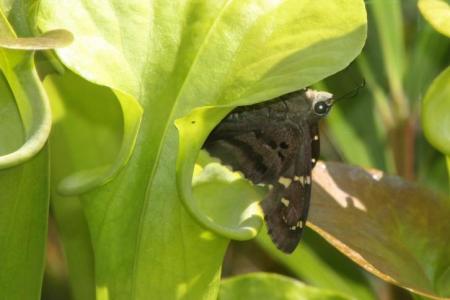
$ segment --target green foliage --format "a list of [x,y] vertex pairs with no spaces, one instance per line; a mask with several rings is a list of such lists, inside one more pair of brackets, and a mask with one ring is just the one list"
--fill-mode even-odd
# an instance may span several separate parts
[[[299,249],[290,257],[276,251],[263,232],[256,240],[269,256],[287,267],[296,276],[317,289],[278,275],[252,274],[221,281],[222,262],[230,239],[247,240],[256,237],[263,223],[258,203],[266,192],[198,152],[211,129],[235,106],[256,103],[317,82],[347,67],[360,53],[366,39],[366,12],[363,0],[295,1],[252,0],[236,1],[102,1],[0,1],[0,66],[3,76],[0,81],[0,169],[0,204],[0,299],[39,299],[44,261],[49,197],[66,258],[73,299],[296,299],[376,299],[366,274],[345,256],[382,279],[435,299],[450,298],[448,231],[449,202],[426,188],[392,176],[335,163],[319,164],[314,174],[315,182],[309,226],[320,235],[309,232]],[[349,78],[365,77],[368,87],[352,100],[341,101],[332,113],[324,130],[323,155],[367,167],[376,167],[439,190],[448,189],[444,159],[416,131],[419,102],[436,75],[448,66],[448,40],[425,24],[408,25],[407,11],[417,12],[415,5],[388,0],[367,1],[370,22],[367,46],[356,65],[320,84],[339,96],[356,86]],[[426,136],[434,146],[448,155],[448,68],[432,83],[423,103],[423,123]],[[442,34],[448,34],[446,11],[433,8],[446,6],[445,1],[420,1],[421,12]],[[37,60],[43,85],[34,66],[34,50],[56,49],[55,54],[46,51]],[[46,77],[42,66],[61,72]]]
[[450,157],[450,116],[448,112],[450,109],[450,66],[438,76],[430,87],[423,101],[423,111],[422,116],[424,132],[432,144],[443,153]]
[[450,38],[450,2],[447,0],[419,0],[418,6],[421,12],[428,22],[438,31]]
[[[24,164],[0,172],[0,184],[2,188],[0,195],[0,245],[1,261],[0,284],[1,295],[9,299],[39,299],[41,288],[45,258],[45,245],[47,229],[49,197],[48,166],[48,152],[45,147],[38,155]],[[0,137],[5,137],[4,130],[0,130]]]
[[[77,38],[73,46],[57,51],[62,61],[76,72],[95,82],[100,83],[132,96],[143,109],[144,113],[133,155],[124,170],[108,185],[80,197],[84,208],[93,243],[98,297],[104,296],[127,295],[131,297],[162,297],[215,298],[221,262],[227,241],[204,230],[184,211],[175,189],[175,162],[178,136],[173,122],[197,106],[216,104],[251,103],[309,84],[345,66],[357,55],[364,39],[364,14],[350,13],[334,20],[321,12],[318,5],[302,11],[297,3],[259,2],[256,7],[251,3],[188,3],[174,6],[156,2],[148,7],[137,2],[128,5],[137,5],[136,10],[120,10],[112,7],[82,6],[77,2],[63,4],[43,1],[41,5],[42,12],[41,27],[45,30],[63,27],[71,31]],[[101,23],[89,21],[100,13],[117,16]],[[206,137],[207,132],[204,128],[200,133],[189,134],[189,142]],[[315,38],[310,35],[319,26],[328,29],[327,34]],[[70,17],[75,10],[87,18],[73,23]],[[198,149],[186,151],[180,145],[180,155],[186,153],[194,160]],[[78,153],[78,148],[73,144],[64,152],[67,163],[69,153]],[[182,180],[190,185],[191,173],[188,169]],[[300,23],[304,13],[317,16]],[[317,63],[326,59],[330,65],[325,69]],[[77,141],[79,133],[64,134]],[[356,1],[342,1],[341,5],[351,6]],[[197,194],[201,195],[205,187],[199,184]],[[235,220],[232,214],[224,214],[231,221]],[[301,24],[305,29],[299,30],[294,24]],[[215,206],[215,212],[227,212]],[[339,22],[345,18],[353,21],[346,23]],[[268,23],[273,27],[271,32],[267,32]],[[202,128],[198,119],[197,128]],[[142,31],[143,25],[149,31]]]
[[[61,114],[52,143],[54,150],[52,164],[56,170],[53,182],[66,178],[59,187],[67,194],[84,192],[109,180],[104,174],[117,172],[133,148],[131,143],[137,133],[136,145],[130,160],[124,169],[106,186],[72,199],[81,201],[92,241],[98,297],[125,295],[129,297],[162,297],[215,298],[221,262],[227,241],[210,233],[198,225],[183,209],[175,189],[175,162],[178,136],[173,122],[198,106],[215,104],[230,105],[260,101],[314,82],[344,67],[360,51],[364,38],[364,12],[360,1],[340,1],[338,5],[352,7],[356,3],[361,10],[334,19],[330,16],[338,3],[329,2],[329,17],[321,11],[322,7],[314,6],[304,10],[298,3],[238,2],[232,4],[188,2],[174,5],[156,1],[148,5],[137,2],[127,4],[128,10],[108,6],[86,5],[79,3],[42,1],[38,22],[42,30],[65,27],[76,36],[73,46],[57,51],[61,60],[74,71],[92,81],[112,88],[120,102],[122,94],[130,100],[121,103],[123,131],[122,145],[118,148],[103,140],[116,157],[108,162],[104,150],[92,155],[97,158],[97,165],[88,165],[90,151],[84,145],[100,140],[98,136],[84,142],[87,131],[80,127],[87,119]],[[75,98],[77,88],[55,79],[50,84],[61,99],[62,111],[74,110],[80,112],[82,103],[73,103],[71,108],[65,107],[71,97]],[[221,213],[216,220],[233,223],[239,220],[239,206],[232,210],[229,202],[217,201],[228,206],[228,210],[216,206],[209,210]],[[132,107],[142,107],[143,115],[139,133],[136,126],[127,132],[127,124],[139,124],[139,115],[129,117]],[[76,207],[65,204],[55,195],[55,212],[65,215]],[[199,182],[194,193],[199,197],[212,186]],[[189,134],[189,140],[204,139],[208,130]],[[188,149],[179,152],[194,160],[199,149]],[[182,180],[190,185],[190,170],[182,173]],[[325,29],[319,37],[313,35],[317,27]],[[71,167],[76,173],[72,175],[60,165]],[[200,207],[208,212],[208,202],[203,201]],[[69,261],[69,269],[75,269],[76,260]],[[89,247],[85,247],[84,259],[89,259]],[[325,60],[329,63],[327,69],[318,64]],[[75,10],[81,18],[77,20],[71,18]],[[209,113],[207,122],[216,122]],[[222,115],[232,108],[221,108]],[[76,289],[84,290],[79,281]],[[104,164],[108,167],[93,172]],[[105,111],[106,105],[96,110]],[[56,217],[61,222],[67,222],[61,217]],[[315,16],[305,20],[304,15]],[[69,135],[71,143],[64,142]],[[66,252],[76,252],[66,247]],[[197,129],[202,127],[199,119]]]
[[366,300],[371,300],[376,299],[376,295],[369,287],[369,280],[356,264],[351,263],[349,259],[340,253],[336,251],[319,236],[311,230],[307,230],[299,248],[291,255],[287,255],[279,251],[273,244],[266,232],[262,230],[257,240],[260,245],[274,258],[281,263],[297,277],[311,285],[339,292],[350,297],[351,299]]
[[[0,254],[1,258],[0,285],[1,295],[7,295],[9,299],[38,299],[40,295],[41,285],[43,275],[45,248],[47,229],[49,197],[48,183],[48,151],[46,146],[39,154],[27,162],[15,167],[0,171]],[[6,121],[5,126],[0,126],[0,154],[10,153],[20,146],[23,140],[22,134],[23,130],[18,110],[14,102],[14,98],[8,87],[8,83],[2,75],[0,79],[0,120]]]
[[333,292],[321,290],[316,288],[308,287],[293,279],[274,274],[264,273],[252,273],[254,274],[238,276],[232,279],[224,280],[220,290],[219,297],[220,300],[238,300],[242,299],[249,300],[265,299],[282,300],[344,300],[348,298]]
[[[33,51],[12,50],[23,48],[29,41],[15,39],[15,34],[5,17],[0,10],[0,69],[3,73],[0,77],[1,106],[0,117],[4,126],[0,126],[0,184],[1,188],[0,197],[0,253],[1,259],[0,288],[2,297],[9,299],[37,299],[40,295],[44,264],[45,245],[47,230],[49,195],[49,185],[48,150],[45,145],[50,129],[51,118],[48,101],[35,70],[33,61],[34,55]],[[51,38],[32,38],[30,50],[43,45],[47,48],[57,45]]]
[[[450,138],[448,129],[449,117],[447,113],[450,103],[450,67],[447,67],[434,81],[428,90],[423,103],[422,121],[425,135],[432,144],[436,148],[447,156],[447,168],[450,175]],[[446,36],[450,37],[450,23],[449,19],[450,13],[450,6],[448,2],[433,0],[426,1],[422,0],[419,3],[419,7],[426,20],[432,24],[434,28]]]

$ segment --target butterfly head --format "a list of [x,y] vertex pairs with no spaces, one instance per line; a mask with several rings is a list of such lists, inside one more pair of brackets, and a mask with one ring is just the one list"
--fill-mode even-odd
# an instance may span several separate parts
[[316,119],[325,117],[329,112],[333,104],[333,96],[331,93],[309,89],[308,89],[305,94],[307,99],[309,100],[311,107],[311,117],[315,118]]

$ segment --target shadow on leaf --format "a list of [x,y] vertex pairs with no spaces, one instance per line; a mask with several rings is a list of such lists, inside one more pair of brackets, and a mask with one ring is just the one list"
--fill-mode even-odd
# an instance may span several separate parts
[[411,291],[437,299],[450,299],[450,251],[449,246],[450,238],[448,234],[450,230],[450,208],[445,199],[429,191],[395,176],[385,175],[379,171],[370,171],[338,163],[321,163],[316,166],[313,176],[316,183],[313,187],[313,198],[309,225],[335,247],[370,272],[385,280],[401,286]]

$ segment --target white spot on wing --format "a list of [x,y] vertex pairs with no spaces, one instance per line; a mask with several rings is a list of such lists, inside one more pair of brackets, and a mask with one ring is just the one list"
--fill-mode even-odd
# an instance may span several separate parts
[[284,206],[288,207],[290,202],[290,201],[284,198],[282,198],[281,201],[282,202]]
[[294,180],[300,182],[303,186],[304,184],[304,177],[302,176],[296,176],[295,175]]
[[305,176],[305,183],[309,185],[310,183],[311,185],[311,177],[309,176]]
[[291,183],[293,181],[289,178],[283,177],[280,177],[278,181],[281,184],[285,187],[287,188]]
[[383,172],[381,171],[376,170],[372,171],[372,178],[377,181],[380,181],[383,176]]

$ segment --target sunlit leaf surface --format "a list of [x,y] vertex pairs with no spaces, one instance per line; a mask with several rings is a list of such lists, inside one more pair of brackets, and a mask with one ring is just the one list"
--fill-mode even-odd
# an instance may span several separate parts
[[306,286],[300,282],[291,278],[269,273],[251,273],[222,281],[219,294],[219,300],[259,300],[263,299],[278,300],[342,300],[351,299],[337,293]]
[[39,50],[52,49],[60,47],[68,46],[73,41],[73,37],[71,33],[65,30],[54,30],[45,33],[38,37],[28,37],[24,38],[22,37],[16,38],[6,37],[4,36],[0,37],[0,47],[12,49],[31,50]]
[[450,37],[450,0],[419,0],[418,5],[421,12],[427,21],[438,31],[446,36]]
[[[91,237],[94,251],[97,296],[101,298],[148,299],[215,299],[217,295],[221,264],[228,240],[213,234],[197,222],[184,208],[176,188],[176,177],[190,192],[193,167],[202,141],[219,118],[206,114],[204,121],[211,127],[205,127],[201,117],[193,128],[190,122],[179,127],[184,148],[178,152],[179,136],[174,121],[184,117],[200,106],[223,105],[222,115],[236,105],[261,101],[311,84],[345,67],[358,55],[365,41],[366,17],[363,0],[312,1],[308,0],[288,1],[259,0],[255,1],[137,1],[111,1],[107,2],[71,0],[67,1],[42,0],[39,7],[38,24],[41,30],[66,29],[74,34],[74,44],[56,52],[66,66],[88,80],[111,88],[130,97],[128,105],[138,105],[144,111],[134,150],[128,163],[108,184],[80,196]],[[250,223],[240,219],[242,207],[235,207],[229,220],[215,219],[236,228]],[[69,153],[77,154],[77,146],[69,141],[70,135],[52,142],[65,144]],[[207,214],[214,209],[206,206],[199,206]],[[174,168],[178,153],[179,172]],[[223,202],[219,200],[216,209],[223,209]],[[254,232],[258,222],[250,224]],[[66,163],[71,165],[71,159],[68,155]],[[122,108],[125,120],[128,113]],[[86,94],[90,101],[97,101]]]

